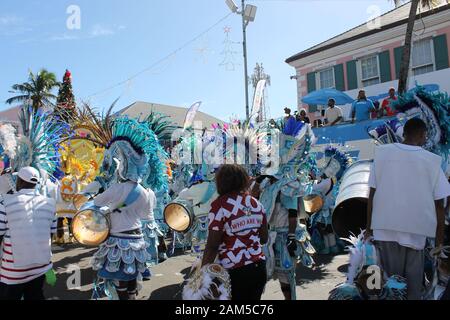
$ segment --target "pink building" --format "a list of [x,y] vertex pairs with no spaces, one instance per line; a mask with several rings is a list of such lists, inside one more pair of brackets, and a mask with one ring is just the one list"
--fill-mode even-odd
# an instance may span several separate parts
[[[336,88],[356,98],[359,89],[364,88],[368,96],[382,98],[391,86],[397,88],[399,69],[403,48],[407,21],[410,9],[410,3],[406,3],[384,14],[378,18],[356,27],[328,40],[288,58],[286,62],[296,69],[298,93],[298,108],[306,108],[311,119],[320,119],[325,106],[309,106],[302,103],[302,97],[315,90],[326,88]],[[413,87],[416,83],[445,91],[450,92],[450,70],[449,66],[450,28],[450,5],[443,0],[440,5],[430,10],[426,8],[420,8],[421,12],[416,21],[411,58],[411,65],[409,81],[409,86]],[[343,107],[345,116],[349,117],[350,105]]]

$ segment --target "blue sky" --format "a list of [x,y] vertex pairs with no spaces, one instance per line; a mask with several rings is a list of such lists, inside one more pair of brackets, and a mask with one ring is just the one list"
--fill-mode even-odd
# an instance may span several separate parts
[[[44,67],[53,72],[61,79],[66,68],[72,71],[74,91],[77,99],[89,101],[98,108],[106,108],[119,96],[118,109],[139,100],[187,107],[195,101],[204,101],[201,110],[228,121],[232,115],[245,116],[241,23],[240,16],[230,15],[207,33],[156,66],[130,81],[125,81],[131,76],[152,65],[207,29],[230,13],[223,0],[7,0],[1,0],[0,5],[0,110],[7,108],[4,102],[10,95],[9,91],[12,84],[26,81],[28,68],[36,71]],[[251,0],[247,3],[258,6],[256,21],[248,26],[248,49],[250,74],[257,62],[262,62],[267,73],[271,75],[272,84],[268,90],[268,101],[272,116],[280,116],[284,106],[296,106],[297,93],[295,81],[289,78],[296,72],[283,61],[294,54],[368,20],[371,14],[366,11],[369,6],[377,5],[383,13],[393,8],[393,2],[388,0],[328,0]],[[220,65],[224,58],[225,27],[231,27],[230,37],[235,61],[234,70],[229,70]],[[81,30],[69,30],[65,24],[70,15],[65,12],[70,5],[77,5],[81,10]],[[106,89],[122,81],[126,83],[110,90]],[[233,59],[232,54],[228,53],[228,58]]]

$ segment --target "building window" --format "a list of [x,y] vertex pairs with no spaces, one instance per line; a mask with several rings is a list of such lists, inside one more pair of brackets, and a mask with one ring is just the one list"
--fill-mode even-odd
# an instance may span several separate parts
[[414,75],[418,75],[434,71],[433,47],[431,39],[425,39],[415,42],[414,42],[412,50],[412,71]]
[[380,75],[379,68],[378,57],[379,56],[375,55],[373,56],[365,57],[360,60],[361,66],[361,78],[362,86],[365,87],[376,84],[380,83]]
[[319,88],[322,89],[329,88],[333,88],[335,87],[334,74],[334,69],[332,68],[327,68],[329,69],[325,69],[318,72],[319,77]]

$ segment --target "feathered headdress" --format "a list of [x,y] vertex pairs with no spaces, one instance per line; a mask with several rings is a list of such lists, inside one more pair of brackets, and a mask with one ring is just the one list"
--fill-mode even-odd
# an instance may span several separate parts
[[339,181],[343,175],[345,171],[351,163],[351,158],[346,153],[342,152],[337,148],[332,146],[327,146],[324,152],[324,160],[322,160],[321,170],[326,176],[330,178],[334,178]]
[[223,128],[223,135],[225,139],[224,151],[225,159],[230,160],[234,163],[242,165],[245,167],[250,175],[255,176],[264,173],[264,167],[269,164],[270,158],[271,146],[268,142],[268,132],[263,128],[256,128],[250,124],[239,124],[235,122]]
[[3,165],[3,169],[7,168],[11,166],[11,160],[16,157],[17,145],[16,129],[12,125],[8,124],[0,124],[0,156],[2,157]]
[[108,179],[113,179],[117,174],[120,179],[135,181],[141,183],[144,187],[156,190],[167,187],[167,179],[165,163],[167,156],[159,142],[157,136],[150,128],[148,124],[123,116],[113,117],[112,111],[117,101],[117,99],[110,107],[105,114],[100,114],[86,104],[83,111],[79,112],[77,122],[81,123],[92,132],[93,136],[85,137],[75,137],[81,139],[87,139],[107,149],[106,150],[101,172]]
[[[141,168],[135,168],[128,166],[128,175],[133,176],[136,169],[137,175],[142,177],[142,182],[143,186],[157,190],[164,187],[167,183],[167,179],[165,163],[167,156],[160,144],[154,132],[150,130],[148,126],[133,119],[126,117],[115,118],[112,125],[112,139],[106,148],[110,150],[117,146],[124,152],[125,145],[130,145],[140,157],[135,163],[138,165],[142,164],[145,167]],[[128,164],[135,164],[129,162],[133,159],[128,158]]]
[[151,130],[155,133],[159,140],[162,145],[166,141],[171,141],[173,131],[177,128],[172,121],[170,121],[168,116],[158,113],[152,111],[149,115],[140,121],[147,124]]
[[270,120],[268,123],[264,124],[269,133],[271,148],[271,159],[279,158],[278,168],[273,175],[278,178],[282,178],[284,176],[297,176],[299,171],[308,171],[311,164],[308,160],[310,154],[311,148],[314,144],[316,140],[310,125],[291,117],[286,122],[284,119],[274,120]]
[[17,146],[17,152],[15,164],[17,169],[27,166],[32,166],[39,170],[43,170],[52,178],[59,179],[63,174],[61,170],[61,161],[60,157],[61,143],[71,135],[69,125],[62,123],[56,123],[50,113],[41,110],[33,111],[33,107],[23,107],[19,112],[19,118],[23,135],[19,136]]

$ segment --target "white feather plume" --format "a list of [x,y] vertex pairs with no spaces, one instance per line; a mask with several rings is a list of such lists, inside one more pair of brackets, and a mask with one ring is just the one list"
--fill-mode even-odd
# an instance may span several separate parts
[[0,143],[2,146],[4,150],[4,152],[9,158],[14,159],[16,155],[17,144],[16,129],[10,124],[4,124],[0,125]]
[[349,266],[347,276],[347,283],[352,285],[354,281],[359,272],[364,261],[363,243],[364,239],[364,234],[362,231],[358,237],[354,236],[356,235],[351,234],[349,238],[343,238],[342,240],[349,242],[352,245],[346,246],[350,254],[349,262]]

